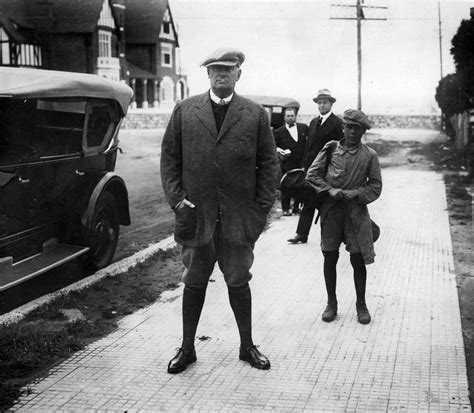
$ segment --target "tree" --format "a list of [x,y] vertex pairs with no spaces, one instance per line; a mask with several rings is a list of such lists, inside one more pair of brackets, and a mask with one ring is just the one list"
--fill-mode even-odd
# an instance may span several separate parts
[[464,112],[469,106],[469,96],[466,92],[461,77],[456,73],[454,74],[450,74],[444,77],[440,80],[436,89],[435,98],[441,110],[448,118],[455,114]]
[[452,39],[452,46],[451,51],[455,64],[458,76],[459,74],[461,86],[471,99],[474,97],[474,81],[473,83],[474,75],[474,18],[469,20],[463,20],[460,25],[457,32]]

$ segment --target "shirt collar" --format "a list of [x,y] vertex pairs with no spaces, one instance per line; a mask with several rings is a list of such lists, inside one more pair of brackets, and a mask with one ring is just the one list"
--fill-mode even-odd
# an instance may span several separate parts
[[321,122],[322,123],[324,123],[327,119],[332,113],[332,111],[330,111],[324,115],[320,115],[321,119],[322,119]]
[[[212,89],[209,90],[210,94],[210,98],[214,103],[219,104],[221,100],[212,90]],[[225,101],[225,104],[228,104],[231,100],[234,94],[233,92],[232,94],[225,98],[222,99]]]
[[338,142],[338,150],[344,154],[346,152],[352,155],[356,153],[360,148],[362,143],[361,142],[357,145],[356,146],[351,148],[352,149],[348,149],[343,146],[345,142],[345,139],[342,139],[342,140]]

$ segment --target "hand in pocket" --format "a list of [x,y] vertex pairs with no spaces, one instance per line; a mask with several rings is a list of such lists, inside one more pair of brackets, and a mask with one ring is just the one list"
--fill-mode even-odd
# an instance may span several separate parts
[[182,239],[191,239],[195,237],[196,229],[196,209],[192,203],[193,207],[188,206],[188,204],[183,202],[175,210],[175,237]]

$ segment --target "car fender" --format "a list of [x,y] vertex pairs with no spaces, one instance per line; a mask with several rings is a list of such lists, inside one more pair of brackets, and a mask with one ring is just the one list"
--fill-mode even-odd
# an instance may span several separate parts
[[116,199],[119,212],[120,225],[130,225],[131,222],[129,209],[128,192],[124,180],[114,172],[107,172],[96,184],[89,198],[88,204],[86,209],[82,216],[82,225],[87,228],[90,228],[94,214],[96,205],[101,194],[105,191],[109,191]]

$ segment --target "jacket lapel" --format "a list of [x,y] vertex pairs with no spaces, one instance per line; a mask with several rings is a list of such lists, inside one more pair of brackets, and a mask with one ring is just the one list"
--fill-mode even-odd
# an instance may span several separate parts
[[296,122],[296,126],[298,134],[298,143],[302,137],[303,139],[304,137],[304,136],[302,132],[302,126],[297,123]]
[[217,130],[214,116],[209,95],[209,91],[200,96],[201,97],[196,108],[196,115],[206,128],[213,137],[217,139]]
[[293,139],[291,135],[286,126],[287,125],[283,125],[284,130],[283,132],[287,139],[289,139],[293,140]]
[[[241,104],[241,99],[234,91],[234,95],[231,101],[219,133],[217,137],[217,140],[221,139],[228,131],[233,125],[241,119],[241,111],[243,108]],[[212,113],[212,107],[211,109],[211,115]]]

